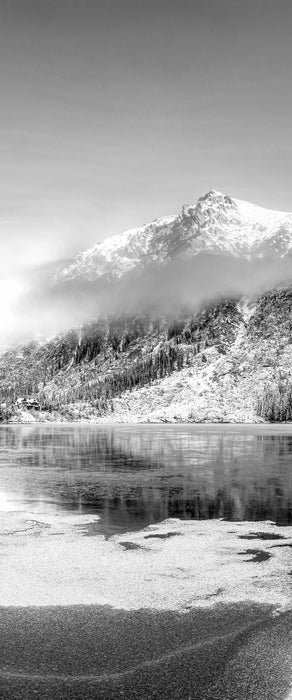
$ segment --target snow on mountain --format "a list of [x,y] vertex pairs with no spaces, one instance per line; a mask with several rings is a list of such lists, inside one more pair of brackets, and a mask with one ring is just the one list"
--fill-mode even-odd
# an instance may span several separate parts
[[292,214],[266,209],[256,205],[230,197],[212,189],[194,205],[185,205],[179,214],[164,217],[106,240],[83,252],[79,252],[70,264],[60,272],[56,280],[61,281],[71,280],[77,277],[93,280],[105,276],[109,279],[117,279],[134,270],[138,271],[157,264],[169,261],[177,257],[189,257],[199,253],[226,254],[249,259],[271,256],[280,258],[292,252]]
[[271,210],[237,199],[213,190],[206,195],[200,198],[196,206],[188,209],[194,216],[198,229],[198,234],[193,247],[197,253],[203,250],[219,253],[228,253],[249,258],[262,257],[267,254],[285,255],[292,246],[292,214]]

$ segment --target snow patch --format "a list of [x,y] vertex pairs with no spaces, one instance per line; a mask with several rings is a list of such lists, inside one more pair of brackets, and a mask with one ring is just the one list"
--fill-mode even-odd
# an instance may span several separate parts
[[[256,549],[265,553],[260,564],[248,551],[251,543],[241,536],[260,533],[284,536],[286,545],[292,545],[292,527],[278,527],[269,522],[183,521],[172,519],[137,532],[117,535],[106,541],[102,535],[86,537],[86,524],[95,518],[72,515],[2,513],[0,519],[1,569],[1,604],[7,606],[95,604],[127,609],[149,608],[186,610],[192,607],[204,607],[220,603],[247,601],[271,604],[280,608],[291,608],[291,586],[288,574],[291,568],[290,547],[275,547],[275,541],[256,539]],[[128,549],[123,546],[124,540],[135,545]]]

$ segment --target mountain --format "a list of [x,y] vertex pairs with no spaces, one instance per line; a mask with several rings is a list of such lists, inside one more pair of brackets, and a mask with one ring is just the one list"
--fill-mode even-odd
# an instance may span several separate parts
[[[84,420],[114,422],[142,421],[225,422],[251,422],[265,420],[292,420],[292,286],[285,284],[248,296],[230,295],[179,308],[175,313],[142,310],[138,313],[113,313],[90,320],[82,326],[47,341],[35,341],[10,348],[0,355],[1,420]],[[54,278],[54,285],[61,288],[68,283],[77,289],[80,280],[92,281],[105,279],[112,290],[131,274],[135,294],[135,281],[149,269],[162,270],[167,263],[171,263],[174,271],[181,260],[189,261],[206,252],[212,256],[226,256],[230,260],[289,260],[292,243],[292,215],[267,210],[211,190],[193,206],[184,206],[180,215],[164,218],[106,241],[80,254]]]
[[197,204],[191,206],[185,205],[179,214],[157,219],[149,224],[127,231],[121,235],[110,238],[77,255],[56,277],[57,282],[81,278],[92,280],[107,276],[111,279],[119,279],[131,271],[141,271],[150,266],[158,266],[165,262],[181,258],[190,258],[200,253],[227,254],[238,257],[260,259],[268,255],[280,258],[289,254],[292,249],[292,214],[269,210],[228,196],[213,190],[198,200]]

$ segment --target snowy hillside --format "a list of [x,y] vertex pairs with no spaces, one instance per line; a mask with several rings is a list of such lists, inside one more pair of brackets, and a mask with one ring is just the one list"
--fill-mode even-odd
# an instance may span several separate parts
[[32,343],[12,349],[0,355],[1,419],[23,422],[43,421],[142,422],[247,422],[292,420],[292,287],[269,291],[256,299],[224,300],[207,305],[190,315],[182,314],[176,319],[152,319],[148,316],[126,317],[113,317],[95,322],[44,343]]
[[58,276],[58,281],[72,280],[78,277],[93,280],[105,275],[109,279],[119,279],[132,270],[139,270],[178,258],[187,258],[202,252],[217,254],[230,254],[237,257],[252,258],[260,258],[272,255],[280,258],[290,253],[292,249],[292,214],[269,210],[228,196],[212,189],[194,205],[183,207],[182,213],[157,219],[153,222],[108,239],[77,255],[73,260]]

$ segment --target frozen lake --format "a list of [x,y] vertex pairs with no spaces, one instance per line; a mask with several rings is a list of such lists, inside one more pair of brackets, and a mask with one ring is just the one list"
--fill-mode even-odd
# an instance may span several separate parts
[[128,531],[134,531],[169,518],[201,520],[219,518],[241,521],[271,520],[280,525],[292,524],[292,425],[239,426],[235,425],[130,425],[120,426],[61,424],[40,425],[9,425],[0,427],[0,511],[59,512],[75,512],[98,515],[95,524],[96,532],[107,536]]

